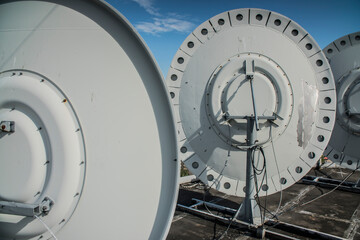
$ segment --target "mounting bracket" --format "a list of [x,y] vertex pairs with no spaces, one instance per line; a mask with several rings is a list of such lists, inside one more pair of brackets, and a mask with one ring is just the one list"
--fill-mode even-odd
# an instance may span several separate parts
[[[246,167],[246,178],[245,193],[245,197],[243,201],[235,215],[236,219],[252,224],[261,225],[261,213],[259,205],[256,201],[255,196],[254,178],[256,177],[253,173],[253,166],[252,160],[253,154],[256,149],[255,147],[256,139],[256,132],[259,131],[258,119],[260,118],[257,114],[256,108],[255,97],[252,82],[253,80],[250,74],[249,78],[252,98],[253,110],[254,114],[250,116],[237,116],[247,119],[247,146],[250,146],[247,150]],[[274,120],[277,118],[274,116],[261,116],[262,119]]]
[[14,202],[2,201],[0,201],[0,213],[5,214],[24,216],[31,217],[38,216],[42,214],[43,214],[47,215],[50,211],[53,205],[54,205],[54,201],[49,198],[50,197],[45,197],[40,203],[36,204],[30,204]]
[[3,132],[11,133],[15,132],[15,122],[13,121],[1,121],[0,124],[0,131]]

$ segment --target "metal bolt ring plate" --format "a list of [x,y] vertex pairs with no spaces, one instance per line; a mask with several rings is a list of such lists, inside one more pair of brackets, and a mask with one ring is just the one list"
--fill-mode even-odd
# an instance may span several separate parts
[[336,121],[333,133],[325,153],[328,158],[334,162],[349,169],[357,169],[360,165],[360,115],[351,115],[349,114],[360,113],[360,95],[358,90],[360,87],[360,31],[344,36],[334,41],[324,48],[324,52],[329,61],[335,80],[338,101],[337,106]]
[[[267,164],[266,191],[260,189],[259,196],[277,192],[290,186],[307,173],[321,155],[330,137],[334,122],[336,96],[332,74],[325,56],[313,38],[300,26],[281,14],[260,9],[236,9],[215,16],[201,24],[187,37],[174,57],[166,79],[169,90],[175,97],[171,100],[175,110],[179,149],[186,146],[187,152],[180,152],[180,158],[194,175],[210,186],[229,194],[244,196],[243,189],[245,182],[245,163],[246,151],[240,146],[245,140],[245,136],[235,129],[236,124],[227,124],[220,121],[228,106],[232,112],[249,113],[247,106],[252,104],[246,97],[246,89],[239,85],[239,91],[230,83],[244,77],[243,61],[237,65],[235,59],[249,57],[254,63],[254,69],[249,71],[255,77],[254,81],[262,82],[272,87],[258,87],[254,90],[263,89],[265,94],[257,93],[258,102],[266,105],[258,115],[262,116],[276,114],[279,108],[286,109],[287,114],[280,116],[268,127],[264,128],[260,134],[258,144],[264,148]],[[282,78],[259,70],[259,65],[266,66],[274,72],[283,74]],[[233,92],[237,102],[231,105],[227,101]],[[260,168],[263,160],[258,150],[256,157]],[[196,169],[191,166],[194,162],[198,163]],[[276,87],[285,83],[289,85],[282,87]],[[259,175],[257,180],[261,181],[263,175]],[[225,133],[228,125],[229,133]],[[265,96],[270,99],[266,102]],[[187,45],[191,42],[191,48]],[[179,58],[184,60],[179,62]]]

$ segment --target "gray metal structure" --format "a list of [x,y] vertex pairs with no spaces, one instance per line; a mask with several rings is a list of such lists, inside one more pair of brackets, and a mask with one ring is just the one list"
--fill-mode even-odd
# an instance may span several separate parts
[[323,50],[329,60],[330,65],[335,79],[337,95],[337,106],[336,121],[331,138],[324,155],[326,156],[334,162],[349,169],[358,169],[360,166],[360,32],[357,32],[341,37],[330,44]]
[[0,213],[0,239],[75,239],[164,239],[169,229],[177,198],[179,166],[177,159],[176,135],[169,96],[158,67],[147,46],[125,18],[105,2],[94,0],[40,0],[34,1],[6,0],[0,2]]
[[[295,22],[277,13],[259,9],[237,9],[216,15],[196,28],[185,40],[174,57],[166,79],[175,111],[180,158],[194,175],[206,184],[228,194],[245,196],[247,178],[251,178],[255,186],[251,191],[251,195],[264,196],[283,190],[298,181],[311,169],[322,154],[330,138],[335,120],[336,96],[333,77],[328,63],[322,51],[310,35]],[[247,138],[247,120],[250,116],[255,120],[256,138],[252,146]],[[251,176],[246,176],[247,151],[250,147],[254,149]]]
[[[276,232],[267,228],[265,229],[249,223],[228,217],[225,215],[233,215],[237,213],[237,210],[201,200],[195,199],[193,198],[192,200],[194,204],[187,206],[180,204],[177,205],[180,210],[199,216],[206,219],[212,220],[216,219],[226,225],[230,226],[235,226],[240,229],[243,229],[255,233],[257,237],[262,239],[266,238],[271,239],[294,240],[299,240],[298,236],[301,236],[312,239],[337,240],[345,240],[344,238],[322,232],[277,220],[271,219],[267,219],[264,225],[267,226],[282,230],[282,233]],[[219,213],[220,211],[223,215],[214,214],[210,211],[200,210],[199,208],[202,206],[206,206],[207,209],[215,210]],[[299,235],[295,237],[294,234]]]

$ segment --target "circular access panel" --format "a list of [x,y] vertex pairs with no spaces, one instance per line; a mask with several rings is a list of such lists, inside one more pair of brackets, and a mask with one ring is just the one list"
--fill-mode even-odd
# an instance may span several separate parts
[[[174,57],[166,80],[175,110],[180,158],[193,174],[210,186],[229,194],[244,196],[247,143],[247,122],[245,117],[255,116],[254,105],[259,118],[256,136],[254,164],[257,174],[257,182],[263,184],[257,189],[260,196],[277,192],[292,185],[308,172],[320,157],[329,140],[335,119],[336,97],[333,78],[328,62],[318,45],[308,33],[296,23],[277,13],[259,9],[239,9],[219,14],[200,25],[186,39]],[[253,95],[251,91],[251,83],[253,87]]]
[[[165,239],[170,225],[177,197],[178,168],[175,131],[169,98],[159,70],[145,44],[123,16],[102,1],[14,1],[0,3],[1,24],[0,29],[0,163],[0,239],[49,239],[55,236],[61,239],[115,239],[120,236],[137,239]],[[143,230],[133,231],[134,222]]]
[[360,32],[356,32],[342,37],[336,40],[323,49],[329,61],[335,80],[337,96],[337,105],[336,120],[333,132],[329,144],[326,149],[325,155],[334,162],[342,166],[352,169],[357,169],[360,165],[360,151],[359,147],[360,143]]

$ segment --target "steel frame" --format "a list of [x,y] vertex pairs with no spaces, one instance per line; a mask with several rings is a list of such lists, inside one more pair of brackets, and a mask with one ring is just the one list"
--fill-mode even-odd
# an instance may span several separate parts
[[205,206],[210,209],[216,210],[223,213],[233,216],[237,211],[237,210],[209,202],[203,201],[198,199],[192,198],[195,203],[190,206],[186,206],[181,204],[177,204],[177,208],[178,210],[190,213],[208,220],[213,220],[215,219],[225,225],[229,225],[230,224],[242,230],[251,232],[255,234],[257,238],[262,238],[267,237],[273,239],[293,240],[298,238],[273,231],[264,227],[266,226],[286,232],[299,235],[299,236],[308,237],[315,239],[336,240],[345,240],[344,238],[311,229],[271,219],[266,219],[264,225],[260,226],[242,221],[239,220],[233,217],[225,217],[214,214],[209,211],[197,209],[201,206]]
[[336,188],[339,190],[351,192],[356,193],[360,193],[360,179],[356,182],[343,181],[329,178],[306,175],[298,182],[304,184],[313,185],[325,188]]

